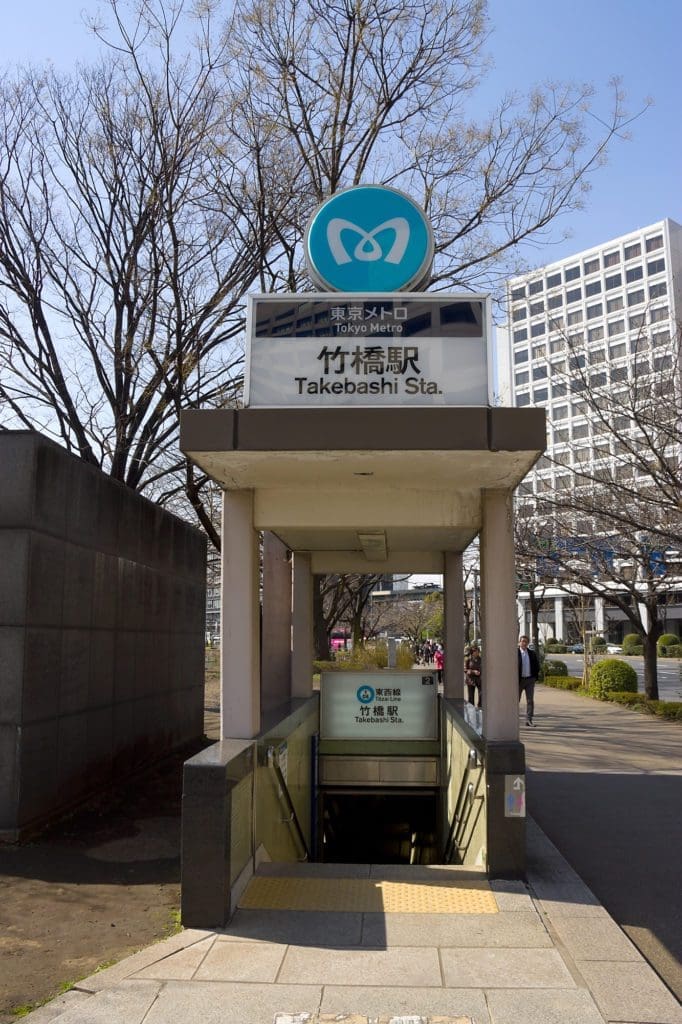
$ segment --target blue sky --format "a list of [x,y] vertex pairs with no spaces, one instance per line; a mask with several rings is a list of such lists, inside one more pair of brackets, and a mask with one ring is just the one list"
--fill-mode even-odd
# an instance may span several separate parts
[[[490,0],[491,37],[487,49],[495,64],[478,100],[483,110],[506,91],[526,92],[534,85],[550,79],[592,82],[601,95],[604,110],[608,78],[620,74],[632,110],[640,109],[647,96],[655,103],[631,128],[631,140],[615,143],[607,165],[596,173],[584,212],[569,214],[560,225],[573,236],[568,240],[530,249],[525,255],[531,264],[545,264],[668,216],[682,222],[682,133],[679,126],[682,95],[679,72],[679,40],[682,35],[682,4],[677,0],[575,0],[560,5],[543,0]],[[0,63],[50,60],[62,68],[95,53],[95,43],[83,26],[81,10],[94,11],[97,5],[89,0],[24,0],[6,6],[0,37]]]

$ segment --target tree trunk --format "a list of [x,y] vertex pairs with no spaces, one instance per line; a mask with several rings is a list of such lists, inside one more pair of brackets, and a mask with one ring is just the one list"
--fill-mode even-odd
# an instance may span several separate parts
[[313,618],[314,646],[317,659],[323,661],[329,661],[331,656],[330,653],[330,639],[327,629],[327,625],[324,614],[323,599],[321,588],[322,578],[319,576],[315,576],[313,582]]
[[659,631],[653,629],[643,636],[644,678],[644,687],[646,696],[648,700],[658,700],[657,667],[657,640]]

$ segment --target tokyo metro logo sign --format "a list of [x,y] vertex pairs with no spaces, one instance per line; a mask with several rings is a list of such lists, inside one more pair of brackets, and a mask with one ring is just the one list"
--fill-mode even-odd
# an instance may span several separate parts
[[405,194],[393,188],[372,185],[354,187],[335,194],[315,211],[306,231],[305,248],[309,272],[316,286],[323,290],[346,292],[383,292],[419,290],[427,285],[433,256],[433,238],[430,224],[423,211]]

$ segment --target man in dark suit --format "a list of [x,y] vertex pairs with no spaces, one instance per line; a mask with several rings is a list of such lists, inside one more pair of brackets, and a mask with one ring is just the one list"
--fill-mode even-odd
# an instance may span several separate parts
[[534,690],[540,669],[537,653],[529,647],[529,636],[523,635],[519,639],[518,660],[519,694],[519,702],[524,691],[526,696],[526,726],[534,727]]

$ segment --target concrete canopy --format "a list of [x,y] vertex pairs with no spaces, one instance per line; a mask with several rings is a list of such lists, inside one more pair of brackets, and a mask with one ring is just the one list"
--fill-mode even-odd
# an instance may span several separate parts
[[484,490],[507,490],[517,486],[545,448],[545,410],[475,407],[423,409],[306,409],[187,410],[181,417],[180,449],[225,489],[254,491],[254,528],[273,532],[293,551],[311,552],[313,572],[384,572],[401,571],[442,572],[444,552],[462,552],[481,529],[481,495]]

